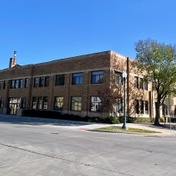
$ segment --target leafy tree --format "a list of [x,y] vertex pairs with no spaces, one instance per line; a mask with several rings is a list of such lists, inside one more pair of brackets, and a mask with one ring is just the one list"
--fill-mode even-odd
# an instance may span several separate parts
[[140,40],[135,44],[136,56],[138,70],[145,76],[146,81],[151,81],[153,89],[156,93],[156,111],[155,122],[154,120],[155,125],[159,125],[160,112],[160,108],[164,101],[167,96],[172,95],[176,93],[176,49],[175,45],[160,43],[155,40],[153,40],[149,38],[149,39],[144,40]]

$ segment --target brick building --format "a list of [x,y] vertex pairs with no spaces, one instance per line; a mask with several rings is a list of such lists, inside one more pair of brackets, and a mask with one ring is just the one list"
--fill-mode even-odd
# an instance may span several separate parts
[[[44,63],[34,64],[21,66],[16,63],[16,52],[13,58],[10,58],[9,68],[0,70],[0,113],[7,114],[16,114],[20,115],[24,109],[31,109],[48,110],[61,111],[62,113],[77,114],[83,116],[94,116],[105,117],[111,115],[123,115],[123,85],[122,72],[127,71],[127,90],[126,88],[127,96],[127,113],[132,116],[153,117],[154,115],[154,100],[150,85],[144,82],[132,65],[135,61],[112,51],[104,51],[106,52],[101,52],[51,61]],[[111,96],[117,94],[110,110],[110,103],[111,97],[106,102],[106,97],[100,96],[102,92],[111,92]]]

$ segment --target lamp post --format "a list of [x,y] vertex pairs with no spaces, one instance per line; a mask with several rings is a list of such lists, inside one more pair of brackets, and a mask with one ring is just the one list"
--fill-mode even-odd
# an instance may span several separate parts
[[124,119],[122,129],[123,129],[127,130],[126,123],[126,80],[127,74],[125,70],[122,74],[124,86]]

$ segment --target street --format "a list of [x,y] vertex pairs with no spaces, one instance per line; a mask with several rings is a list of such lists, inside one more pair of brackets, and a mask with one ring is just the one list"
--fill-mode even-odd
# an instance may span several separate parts
[[[127,134],[121,133],[112,133],[88,131],[84,129],[84,124],[79,122],[71,123],[63,121],[59,121],[53,120],[33,118],[0,115],[0,176],[166,176],[176,176],[176,171],[175,167],[176,163],[176,149],[175,151],[176,142],[175,137],[171,136],[163,137],[148,135]],[[73,128],[78,124],[83,126],[80,128]]]

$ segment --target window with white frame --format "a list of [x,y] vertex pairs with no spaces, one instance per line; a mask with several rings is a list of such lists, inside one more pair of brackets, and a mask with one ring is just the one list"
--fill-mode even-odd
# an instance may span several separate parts
[[54,97],[54,108],[52,109],[57,110],[62,110],[63,109],[63,105],[64,97],[58,96],[56,97]]
[[120,72],[115,72],[115,84],[118,85],[122,85],[123,83],[122,73]]
[[91,96],[91,106],[90,110],[93,112],[102,112],[102,101],[99,97],[95,96]]

